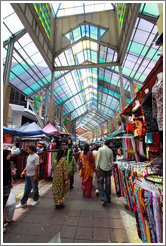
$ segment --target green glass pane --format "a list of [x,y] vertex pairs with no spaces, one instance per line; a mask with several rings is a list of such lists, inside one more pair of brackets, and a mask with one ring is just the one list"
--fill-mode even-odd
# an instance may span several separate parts
[[130,49],[130,52],[140,55],[142,51],[143,47],[143,45],[135,42],[132,42]]
[[74,41],[76,41],[80,39],[81,37],[80,27],[77,28],[73,30]]
[[33,91],[32,89],[28,88],[24,90],[23,93],[25,93],[27,95],[31,94]]
[[66,87],[66,85],[64,84],[60,87],[63,89],[67,88]]
[[38,88],[42,88],[36,83],[32,85],[31,84],[31,88],[34,90],[37,90]]
[[147,58],[152,59],[152,58],[156,52],[156,49],[151,48],[149,52],[148,53]]
[[154,61],[159,61],[157,60],[161,57],[159,55],[163,54],[162,53],[161,51],[158,51],[153,58]]
[[159,16],[158,4],[156,3],[147,3],[146,2],[145,7],[143,11],[143,13],[145,13],[156,16]]
[[24,63],[20,63],[22,64],[19,64],[12,68],[11,71],[17,75],[18,76],[24,72],[29,69],[29,66]]
[[69,40],[70,40],[70,32],[66,34],[65,37]]
[[143,51],[141,53],[142,56],[145,56],[146,52],[147,52],[148,48],[146,45],[143,49]]
[[126,75],[130,75],[130,74],[132,70],[128,68],[123,67],[125,68],[122,69],[122,73]]
[[55,74],[55,78],[60,76],[62,74],[58,71],[56,71]]
[[138,79],[143,82],[144,82],[147,76],[142,74],[140,78]]
[[101,29],[100,30],[100,37],[103,36],[103,35],[106,31],[107,30]]
[[99,59],[99,63],[104,63],[105,61],[105,59],[100,57]]
[[145,4],[143,3],[142,2],[140,9],[140,11],[141,13]]

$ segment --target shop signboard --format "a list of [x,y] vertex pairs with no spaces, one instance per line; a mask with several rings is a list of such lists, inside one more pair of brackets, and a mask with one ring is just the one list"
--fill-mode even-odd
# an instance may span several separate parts
[[41,91],[41,92],[37,94],[34,98],[33,105],[34,103],[34,108],[38,113],[41,118],[42,116],[42,112],[43,98],[43,91]]
[[69,132],[69,118],[70,116],[68,114],[67,116],[63,118],[63,124],[64,128],[68,131],[66,132]]
[[105,136],[104,135],[104,126],[102,124],[101,129],[101,137]]
[[4,133],[3,136],[3,143],[6,143],[11,144],[13,141],[13,135],[6,133]]
[[111,134],[111,124],[108,120],[107,123],[107,134]]

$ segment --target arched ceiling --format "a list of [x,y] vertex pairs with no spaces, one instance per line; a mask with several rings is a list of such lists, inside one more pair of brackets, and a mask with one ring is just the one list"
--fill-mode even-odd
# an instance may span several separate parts
[[[62,37],[68,45],[61,52],[57,53],[54,62],[55,71],[54,98],[56,106],[63,105],[64,111],[64,115],[71,113],[71,119],[77,119],[77,127],[84,126],[90,130],[98,127],[106,121],[115,117],[115,113],[120,111],[120,91],[119,70],[116,64],[118,55],[116,49],[110,47],[110,44],[107,45],[102,39],[107,31],[107,27],[94,25],[95,23],[88,23],[81,22],[79,26],[69,30]],[[15,12],[9,3],[5,2],[2,6],[3,22],[3,27],[2,36],[4,41],[3,56],[3,64],[5,67],[5,63],[7,48],[7,39],[21,30],[23,30],[14,45],[14,49],[10,77],[10,85],[16,88],[27,96],[33,99],[36,94],[44,89],[44,101],[46,88],[50,91],[51,79],[51,71],[34,43]],[[130,88],[131,81],[137,85],[141,86],[149,73],[156,63],[161,53],[161,48],[155,45],[155,41],[157,37],[158,31],[156,23],[158,16],[157,4],[153,3],[142,3],[139,13],[133,28],[122,65],[123,85],[128,104],[131,101]],[[92,12],[99,10],[99,4],[107,11],[114,11],[117,5],[97,2],[77,3],[70,2],[58,4],[54,10],[56,17],[68,16],[69,9],[73,11],[69,13],[78,14],[82,10],[85,17],[88,10]],[[66,66],[71,69],[67,70]],[[87,7],[88,3],[91,7]]]

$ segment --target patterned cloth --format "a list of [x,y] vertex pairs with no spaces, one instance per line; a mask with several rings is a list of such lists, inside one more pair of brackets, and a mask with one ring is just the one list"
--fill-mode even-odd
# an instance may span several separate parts
[[64,198],[66,194],[69,189],[69,184],[66,184],[65,181],[68,180],[68,172],[67,163],[65,159],[65,158],[62,157],[59,161],[58,163],[55,158],[52,163],[52,167],[51,169],[53,172],[52,193],[53,191],[54,202],[55,206],[58,205],[62,204],[64,200]]
[[156,118],[157,118],[158,125],[159,129],[159,131],[163,131],[163,80],[158,83],[158,80],[155,84],[152,89],[152,99],[153,113],[153,117]]

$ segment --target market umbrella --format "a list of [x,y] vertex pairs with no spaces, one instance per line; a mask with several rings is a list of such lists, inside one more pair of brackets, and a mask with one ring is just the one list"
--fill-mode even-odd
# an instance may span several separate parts
[[7,127],[3,126],[3,133],[11,134],[12,135],[16,135],[17,131],[13,129],[11,129]]
[[59,134],[60,131],[51,124],[50,123],[44,127],[43,130],[48,133],[57,134],[55,135]]

